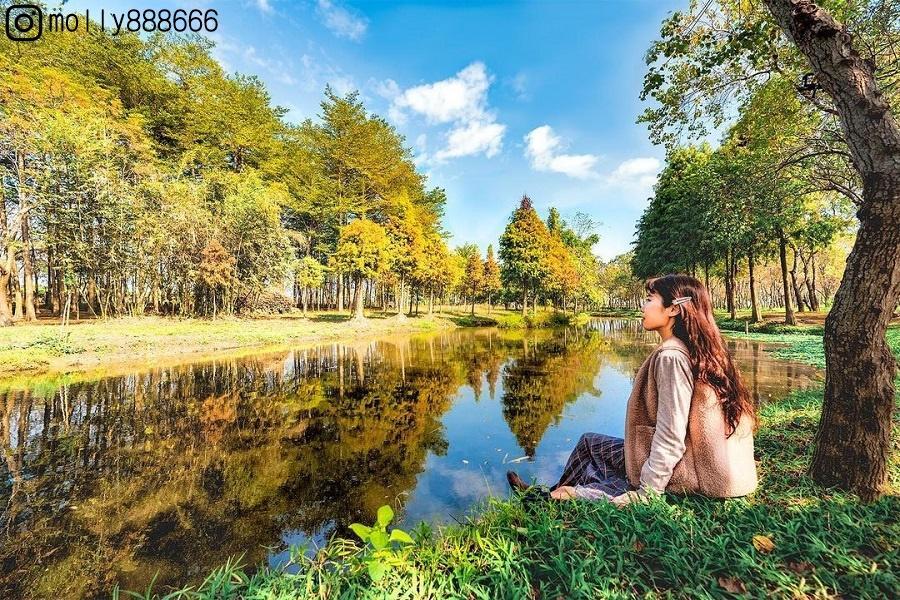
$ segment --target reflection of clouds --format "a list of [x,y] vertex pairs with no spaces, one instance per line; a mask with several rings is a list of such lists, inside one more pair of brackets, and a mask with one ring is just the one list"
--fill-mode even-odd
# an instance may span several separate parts
[[435,474],[450,480],[450,487],[458,499],[474,500],[486,497],[490,492],[485,476],[480,469],[461,469],[437,468]]
[[537,467],[536,472],[537,482],[549,485],[555,483],[559,478],[567,461],[571,451],[569,450],[561,450],[543,457]]

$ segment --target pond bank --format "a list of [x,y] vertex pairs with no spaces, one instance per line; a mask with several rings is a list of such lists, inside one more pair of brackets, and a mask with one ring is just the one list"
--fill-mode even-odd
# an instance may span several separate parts
[[256,351],[263,347],[294,346],[361,339],[399,333],[417,333],[457,327],[450,319],[438,315],[397,319],[394,315],[376,314],[361,322],[352,319],[347,314],[330,312],[265,317],[257,318],[182,319],[161,317],[140,317],[85,321],[71,324],[65,328],[54,322],[22,324],[0,329],[0,378],[23,374],[68,373],[105,368],[109,369],[134,367],[138,362],[155,364],[211,358],[245,349]]
[[[723,501],[672,497],[620,511],[606,503],[574,502],[548,505],[547,509],[531,513],[516,500],[493,499],[467,522],[435,530],[424,524],[414,529],[416,543],[398,556],[400,563],[377,584],[372,584],[358,543],[335,539],[313,558],[297,557],[292,572],[262,569],[249,576],[238,563],[217,569],[199,590],[185,591],[182,597],[211,598],[338,598],[383,597],[403,589],[408,597],[614,597],[728,598],[744,592],[753,597],[889,597],[900,585],[898,574],[900,526],[900,461],[895,453],[889,465],[892,494],[865,506],[852,495],[816,487],[806,475],[822,401],[822,388],[793,393],[783,400],[762,406],[756,443],[761,485],[753,497]],[[798,336],[793,340],[777,340],[768,334],[752,334],[773,341],[786,341],[795,351],[792,357],[816,364],[821,358],[821,338]],[[900,357],[900,330],[892,328],[888,335],[894,350]],[[900,438],[900,422],[894,422],[895,447]]]

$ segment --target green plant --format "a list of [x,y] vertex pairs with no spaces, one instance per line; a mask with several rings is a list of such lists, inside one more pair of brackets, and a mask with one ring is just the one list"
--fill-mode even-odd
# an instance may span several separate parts
[[414,543],[413,539],[405,532],[396,527],[388,533],[387,527],[394,517],[394,513],[389,505],[383,505],[378,509],[376,521],[371,527],[358,523],[351,524],[350,528],[364,543],[371,545],[369,549],[360,556],[360,560],[366,565],[370,576],[373,581],[379,581],[389,569],[404,564],[403,556],[398,552],[400,546]]

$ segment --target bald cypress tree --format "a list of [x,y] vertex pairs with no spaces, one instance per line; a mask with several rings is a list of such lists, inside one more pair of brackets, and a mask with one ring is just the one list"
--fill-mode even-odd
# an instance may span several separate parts
[[508,287],[517,290],[522,296],[522,314],[525,314],[530,290],[534,298],[538,294],[541,283],[548,275],[548,258],[550,247],[550,238],[549,231],[534,209],[531,200],[527,195],[523,195],[519,206],[512,214],[503,234],[500,239],[501,278]]

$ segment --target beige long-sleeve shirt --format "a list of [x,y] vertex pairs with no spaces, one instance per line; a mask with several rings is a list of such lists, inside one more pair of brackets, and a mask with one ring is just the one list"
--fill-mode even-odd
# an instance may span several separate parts
[[673,337],[661,344],[654,375],[657,386],[657,395],[658,399],[655,431],[651,442],[650,453],[640,472],[640,490],[651,488],[661,493],[665,491],[674,469],[685,453],[688,424],[694,385],[694,379],[688,355],[681,351],[677,347],[687,350],[683,342],[677,338]]
[[[646,493],[647,488],[663,493],[675,467],[685,453],[688,423],[694,384],[692,371],[686,347],[678,338],[673,337],[659,345],[659,354],[654,373],[657,388],[658,404],[656,416],[656,426],[651,445],[649,456],[640,473],[640,493]],[[579,485],[574,487],[576,497],[593,500],[611,497],[602,491]]]

